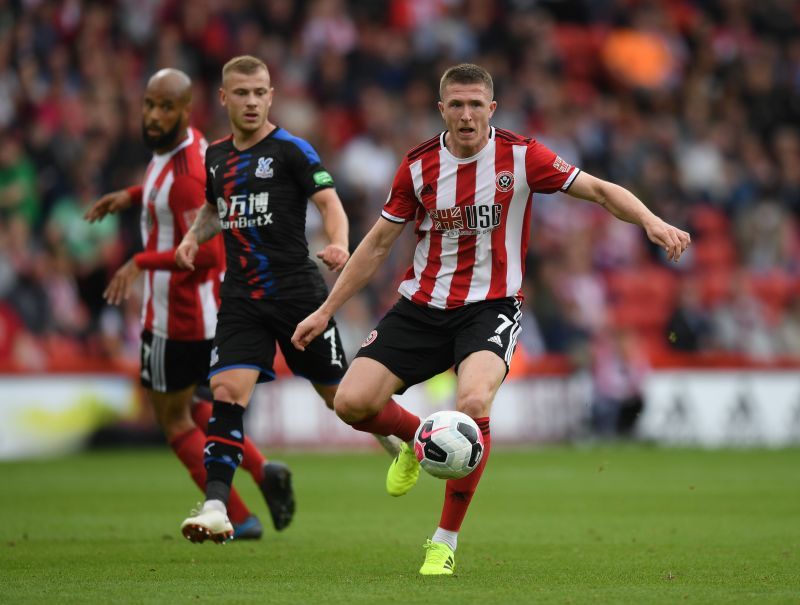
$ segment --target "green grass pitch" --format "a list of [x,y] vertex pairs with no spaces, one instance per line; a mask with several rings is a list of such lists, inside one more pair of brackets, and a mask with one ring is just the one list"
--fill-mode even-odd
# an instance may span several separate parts
[[460,536],[456,578],[424,578],[416,574],[423,557],[422,544],[437,525],[443,483],[426,475],[409,495],[394,500],[383,492],[388,458],[380,453],[329,454],[287,453],[281,457],[293,467],[299,508],[292,526],[280,534],[273,532],[262,499],[246,472],[237,473],[237,486],[268,529],[261,542],[193,545],[181,538],[178,525],[200,496],[168,450],[90,453],[59,460],[0,463],[0,603],[240,603],[343,604],[670,603],[800,603],[800,449],[744,451],[671,450],[633,446],[610,446],[594,448],[495,449]]

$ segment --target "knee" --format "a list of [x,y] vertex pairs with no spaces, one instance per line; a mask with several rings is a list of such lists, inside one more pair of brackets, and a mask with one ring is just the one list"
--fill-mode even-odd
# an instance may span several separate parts
[[460,397],[457,403],[457,407],[458,411],[462,412],[473,418],[481,418],[489,416],[492,401],[490,393],[476,392],[467,393]]
[[346,423],[351,424],[358,422],[374,414],[379,410],[373,410],[373,405],[369,398],[363,397],[356,393],[340,388],[337,392],[333,402],[333,408],[338,417]]
[[233,384],[223,380],[212,384],[212,391],[214,400],[229,403],[239,403],[243,405],[247,402],[238,401],[240,394]]

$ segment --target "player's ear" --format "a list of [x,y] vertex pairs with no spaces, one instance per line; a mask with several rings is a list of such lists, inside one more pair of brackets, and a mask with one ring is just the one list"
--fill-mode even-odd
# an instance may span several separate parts
[[489,117],[490,119],[493,115],[497,107],[497,101],[493,100],[489,105]]
[[189,125],[190,119],[192,109],[192,105],[191,101],[186,103],[182,109],[181,114],[181,119],[184,125]]
[[445,107],[443,102],[440,99],[437,104],[442,118],[444,118],[444,111]]
[[219,97],[220,103],[222,106],[226,106],[226,96],[225,91],[223,87],[219,87]]

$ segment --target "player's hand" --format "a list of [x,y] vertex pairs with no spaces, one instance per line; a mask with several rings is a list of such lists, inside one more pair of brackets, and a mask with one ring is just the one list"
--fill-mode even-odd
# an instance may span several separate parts
[[136,264],[133,258],[131,259],[121,267],[115,274],[103,294],[104,299],[110,304],[116,305],[120,304],[129,297],[132,284],[140,274],[141,270]]
[[198,252],[199,246],[195,236],[191,232],[186,234],[176,250],[175,257],[176,263],[179,268],[192,271],[195,269],[194,262]]
[[324,331],[327,327],[331,316],[319,309],[298,324],[291,339],[293,346],[300,351],[304,351],[306,346]]
[[343,268],[350,256],[349,252],[345,247],[335,244],[330,244],[316,254],[317,258],[321,259],[331,271],[340,272]]
[[666,251],[668,260],[678,262],[681,256],[691,243],[691,237],[688,233],[675,227],[656,217],[653,221],[643,226],[650,241],[664,249]]
[[112,214],[131,206],[132,200],[130,195],[127,190],[119,190],[105,195],[95,202],[89,210],[84,214],[84,219],[91,223],[102,219],[107,214]]

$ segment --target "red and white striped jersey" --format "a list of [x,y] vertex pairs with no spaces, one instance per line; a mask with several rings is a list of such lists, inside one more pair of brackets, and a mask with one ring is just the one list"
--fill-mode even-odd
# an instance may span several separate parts
[[198,211],[205,203],[205,187],[206,177],[204,159],[207,143],[198,130],[189,127],[187,139],[167,154],[154,154],[147,170],[141,192],[142,207],[141,218],[141,229],[144,251],[134,257],[137,263],[145,272],[142,318],[144,328],[161,337],[176,340],[206,340],[214,337],[221,275],[224,271],[224,254],[220,237],[215,237],[201,246],[193,271],[179,270],[174,260],[175,250],[194,221]]
[[399,288],[400,294],[415,303],[441,309],[450,309],[474,302],[517,296],[521,286],[528,243],[531,203],[534,192],[550,193],[569,189],[579,171],[546,147],[532,139],[501,129],[491,128],[487,145],[471,158],[457,158],[446,149],[443,133],[421,144],[406,155],[396,174],[390,194],[382,212],[383,218],[395,222],[416,221],[415,229],[418,239],[413,262]]

